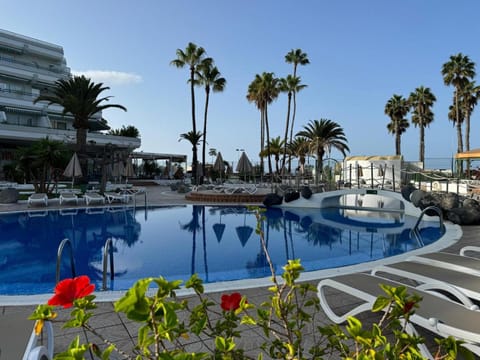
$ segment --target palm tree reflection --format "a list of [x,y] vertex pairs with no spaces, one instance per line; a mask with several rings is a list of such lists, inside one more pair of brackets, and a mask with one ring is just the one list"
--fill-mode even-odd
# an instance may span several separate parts
[[192,219],[186,224],[180,224],[181,229],[192,233],[192,247],[191,270],[191,274],[195,274],[195,263],[196,241],[196,236],[197,232],[202,228],[199,221],[199,216],[204,210],[204,206],[192,205]]

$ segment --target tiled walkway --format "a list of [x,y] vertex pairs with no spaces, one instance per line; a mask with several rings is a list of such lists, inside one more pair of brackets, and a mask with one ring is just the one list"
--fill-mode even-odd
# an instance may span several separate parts
[[[113,311],[113,302],[101,302],[90,323],[106,338],[112,341],[124,350],[130,353],[136,341],[136,336],[138,325]],[[30,330],[29,324],[25,319],[36,306],[0,306],[0,360],[13,360],[14,358],[8,356],[8,347],[14,343],[7,341],[24,342],[29,338],[27,334]],[[242,338],[236,343],[245,350],[247,355],[256,358],[265,337],[261,329],[242,326]],[[188,203],[183,195],[171,192],[168,188],[160,187],[148,187],[147,192],[147,200],[149,204],[171,204]],[[57,352],[65,349],[75,335],[79,334],[82,340],[90,340],[99,341],[95,336],[76,329],[61,329],[61,323],[55,323],[55,351]],[[463,235],[460,241],[445,250],[450,252],[457,253],[459,248],[468,245],[478,245],[478,236],[479,226],[463,227]],[[247,296],[250,303],[259,304],[268,299],[269,291],[264,287],[240,290],[242,294]],[[189,351],[207,351],[212,344],[192,337],[185,341],[186,347]],[[342,308],[348,306],[349,298],[332,293],[332,301],[340,312]],[[27,204],[16,204],[12,205],[1,205],[0,211],[8,211],[25,209]],[[316,332],[309,328],[306,332],[307,342],[311,343],[319,336]],[[222,292],[217,292],[206,295],[213,301],[219,304]],[[328,322],[324,314],[320,312],[316,316],[317,326]],[[377,318],[370,313],[361,317],[362,321],[368,323]],[[64,319],[70,311],[59,310],[59,319]],[[139,205],[143,203],[143,196],[139,196],[137,200]],[[112,356],[111,359],[121,359],[121,356]],[[19,329],[15,329],[12,324],[18,325]],[[49,208],[56,207],[53,203]],[[319,281],[312,281],[313,285]],[[268,355],[263,357],[268,360]]]

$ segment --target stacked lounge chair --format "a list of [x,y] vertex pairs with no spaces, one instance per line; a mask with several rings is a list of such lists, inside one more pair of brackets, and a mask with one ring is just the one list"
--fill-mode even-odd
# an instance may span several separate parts
[[27,202],[28,202],[28,206],[35,205],[41,205],[48,206],[48,198],[47,194],[43,193],[35,193],[30,195]]
[[91,204],[92,203],[98,203],[105,204],[105,197],[102,195],[98,193],[94,192],[88,192],[84,194],[85,201],[87,206]]
[[78,205],[78,197],[75,193],[71,192],[62,192],[61,194],[60,192],[59,201],[61,206],[64,203],[70,203],[72,202]]

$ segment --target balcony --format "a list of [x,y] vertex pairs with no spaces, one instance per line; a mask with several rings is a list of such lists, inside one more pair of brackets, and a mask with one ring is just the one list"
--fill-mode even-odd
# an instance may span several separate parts
[[[61,141],[68,144],[74,144],[76,141],[76,131],[56,129],[34,126],[29,126],[15,125],[4,123],[0,123],[0,143],[13,143],[19,145],[26,144],[43,139],[47,137],[51,140]],[[116,145],[118,148],[133,149],[141,147],[141,140],[137,138],[125,137],[111,135],[107,135],[100,133],[91,132],[87,134],[87,143],[94,146],[103,147],[108,144]]]
[[42,73],[48,75],[55,74],[59,77],[68,77],[70,74],[70,68],[60,65],[50,65],[49,67],[45,66],[40,66],[37,62],[33,61],[30,62],[13,59],[0,55],[0,62],[13,67],[32,71],[30,72],[35,72]]
[[10,62],[0,60],[0,73],[2,76],[21,80],[26,82],[33,83],[41,83],[49,85],[53,85],[55,82],[61,78],[66,78],[69,76],[65,74],[59,74],[58,72],[48,71],[31,66],[27,66],[19,64],[13,64]]
[[[10,107],[14,108],[23,109],[30,111],[36,112],[47,111],[50,113],[55,113],[62,114],[63,110],[63,107],[53,104],[47,107],[45,102],[40,102],[36,104],[32,104],[37,95],[33,95],[32,93],[28,92],[19,91],[6,89],[0,89],[0,106],[4,106],[8,109]],[[13,110],[14,112],[18,110]]]

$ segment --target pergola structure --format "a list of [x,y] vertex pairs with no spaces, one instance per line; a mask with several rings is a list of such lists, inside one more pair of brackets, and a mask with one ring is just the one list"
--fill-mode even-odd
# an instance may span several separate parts
[[180,163],[186,170],[187,166],[187,155],[179,154],[160,153],[156,153],[146,152],[141,151],[139,152],[135,152],[131,153],[131,158],[133,161],[144,160],[162,161],[166,161],[167,172],[170,172],[170,166],[175,163]]
[[[480,160],[480,148],[476,148],[468,151],[457,153],[454,157],[457,163],[457,172],[460,172],[459,173],[463,171],[463,166],[459,166],[458,162],[463,161]],[[478,175],[478,170],[476,170],[475,173],[475,179]],[[471,176],[470,172],[466,175]]]

